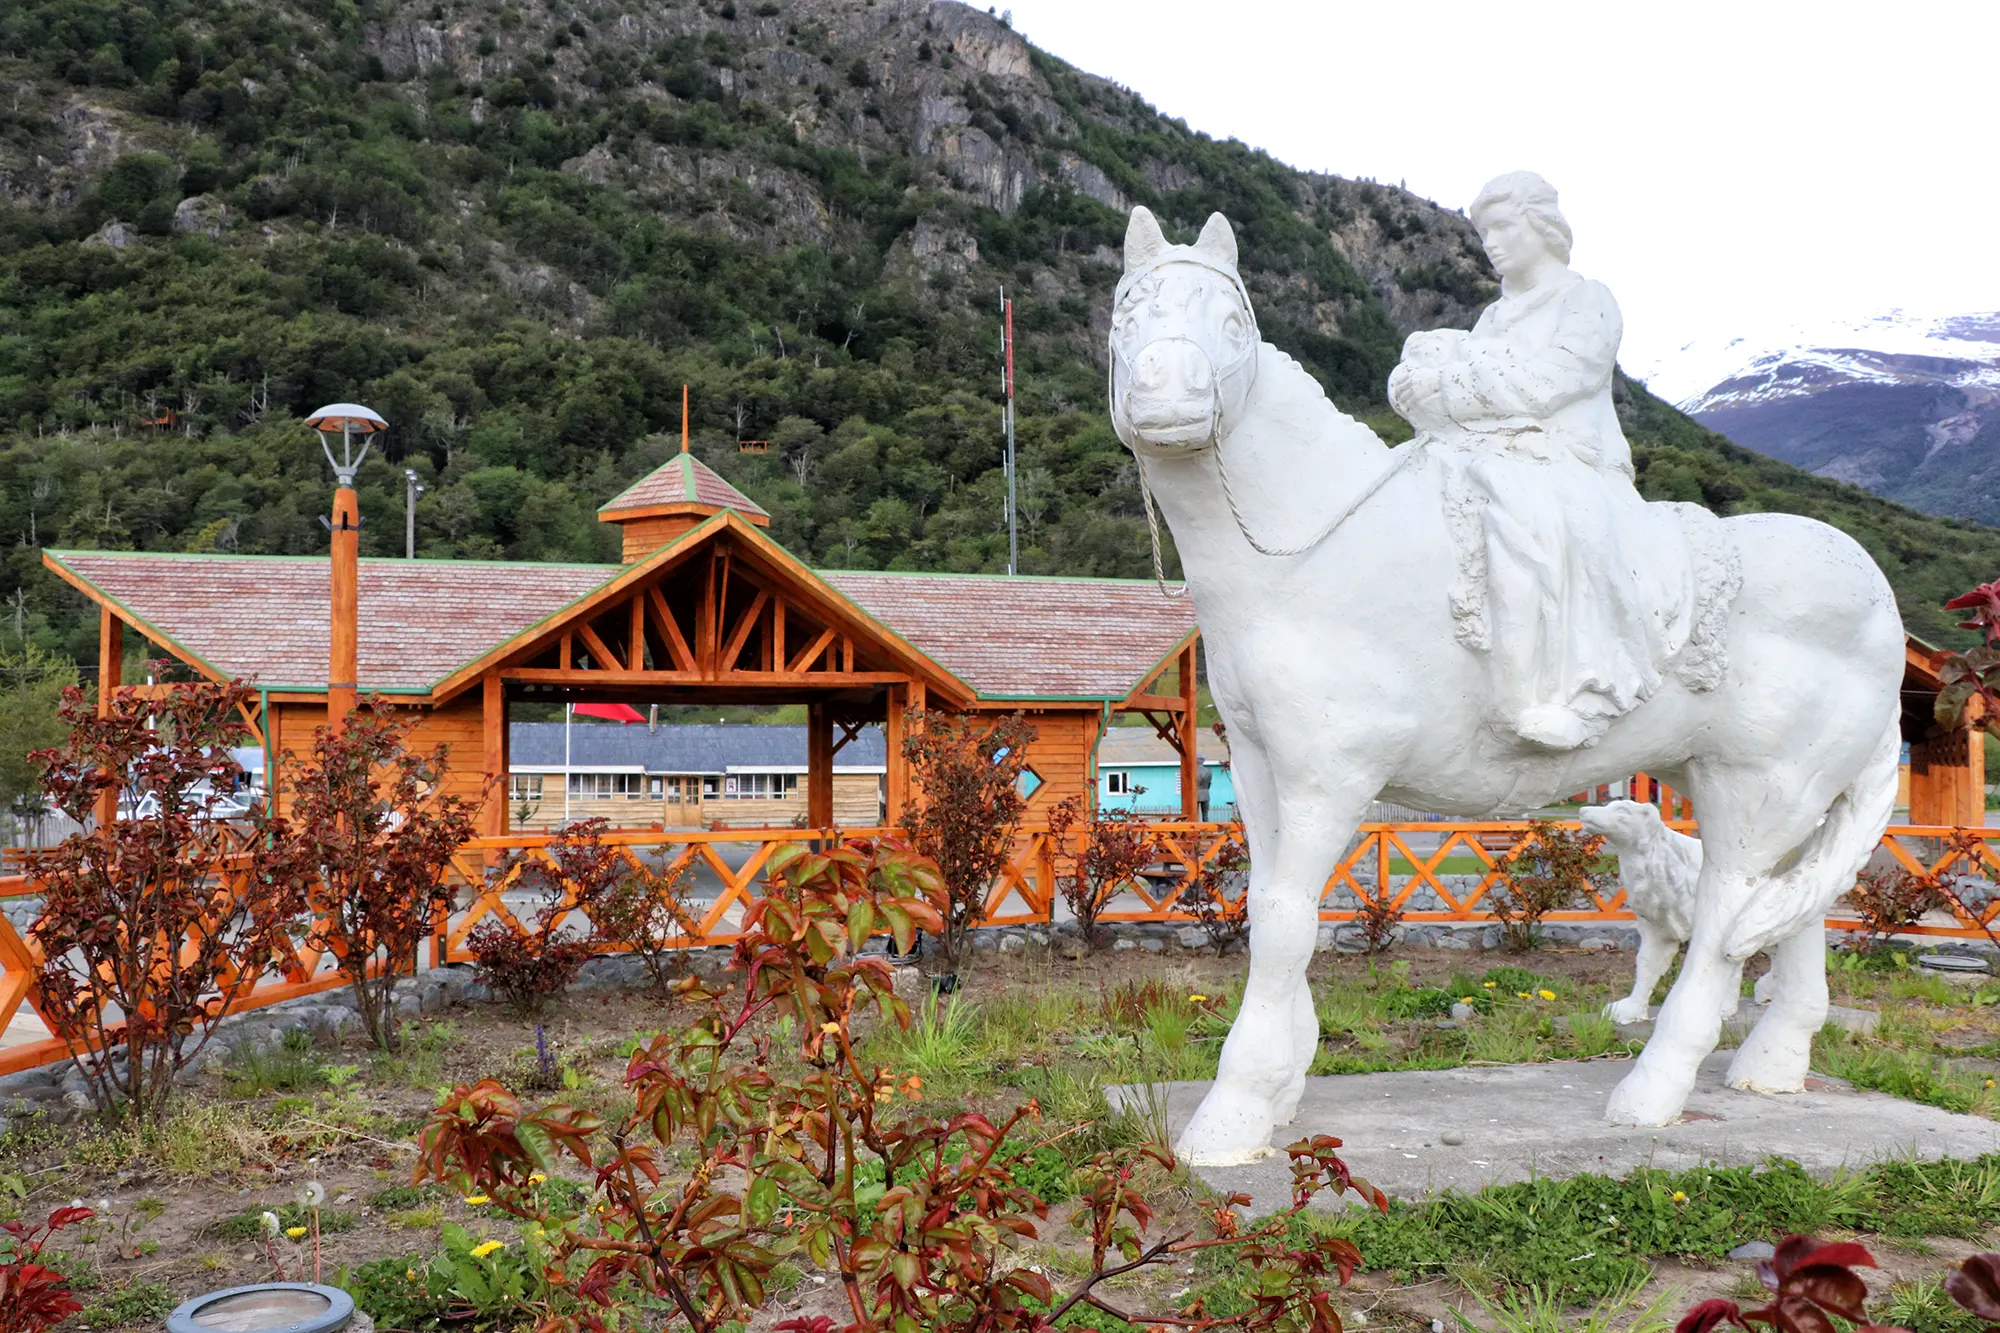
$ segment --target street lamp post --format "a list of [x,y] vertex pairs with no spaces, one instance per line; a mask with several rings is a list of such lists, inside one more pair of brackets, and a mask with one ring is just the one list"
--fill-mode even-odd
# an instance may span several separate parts
[[417,498],[425,492],[425,487],[419,483],[416,472],[412,469],[405,469],[406,487],[406,558],[414,560],[415,554],[415,510]]
[[[331,520],[324,520],[331,531],[330,593],[330,649],[328,683],[328,726],[338,734],[356,703],[358,667],[358,534],[360,522],[354,479],[376,432],[386,429],[388,423],[372,410],[356,404],[342,403],[320,408],[305,420],[320,433],[323,450],[335,473],[337,483]],[[343,448],[337,460],[330,443],[337,434]],[[362,438],[358,453],[353,443],[357,434]]]

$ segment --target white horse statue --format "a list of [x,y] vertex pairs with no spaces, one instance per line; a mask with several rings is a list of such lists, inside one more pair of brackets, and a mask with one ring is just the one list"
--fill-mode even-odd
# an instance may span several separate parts
[[[1544,182],[1545,200],[1472,211],[1503,280],[1503,298],[1473,332],[1415,335],[1390,397],[1421,428],[1418,440],[1394,450],[1337,408],[1296,361],[1260,339],[1227,220],[1212,215],[1194,245],[1169,244],[1150,211],[1133,210],[1110,328],[1111,416],[1173,535],[1206,644],[1209,684],[1231,740],[1234,782],[1251,852],[1249,977],[1214,1083],[1177,1144],[1192,1163],[1237,1164],[1269,1153],[1272,1130],[1294,1118],[1319,1031],[1306,979],[1325,884],[1375,798],[1470,818],[1517,814],[1639,770],[1662,776],[1693,797],[1704,853],[1687,959],[1644,1052],[1609,1100],[1611,1123],[1660,1126],[1679,1118],[1745,956],[1771,949],[1775,997],[1728,1070],[1732,1086],[1776,1093],[1803,1089],[1811,1041],[1828,1011],[1822,916],[1876,846],[1895,801],[1903,633],[1890,587],[1861,547],[1828,525],[1778,513],[1712,519],[1597,491],[1578,468],[1620,466],[1609,393],[1618,317],[1607,293],[1567,272],[1568,239]],[[1586,461],[1507,478],[1488,460],[1519,447]],[[1532,543],[1557,539],[1557,594],[1537,598]],[[1511,532],[1502,522],[1541,501],[1524,482],[1543,476],[1562,503]],[[1673,532],[1632,535],[1657,519]]]

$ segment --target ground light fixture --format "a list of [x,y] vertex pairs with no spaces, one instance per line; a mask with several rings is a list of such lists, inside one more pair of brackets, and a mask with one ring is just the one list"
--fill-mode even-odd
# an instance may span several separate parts
[[333,1333],[348,1327],[356,1315],[353,1299],[339,1288],[304,1282],[270,1282],[234,1287],[198,1296],[180,1305],[167,1317],[167,1333]]

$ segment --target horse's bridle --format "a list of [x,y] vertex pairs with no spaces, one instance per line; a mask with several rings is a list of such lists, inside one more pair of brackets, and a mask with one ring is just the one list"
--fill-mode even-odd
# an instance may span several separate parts
[[1242,314],[1249,322],[1251,335],[1243,352],[1225,366],[1216,366],[1211,358],[1215,388],[1207,445],[1213,449],[1224,496],[1238,532],[1255,551],[1268,557],[1285,558],[1308,553],[1327,539],[1404,467],[1421,453],[1427,436],[1399,450],[1394,461],[1308,541],[1288,548],[1268,548],[1251,532],[1235,497],[1221,448],[1223,383],[1226,377],[1251,361],[1254,389],[1255,358],[1261,343],[1260,330],[1241,275],[1206,258],[1196,247],[1181,247],[1172,255],[1144,269],[1123,275],[1115,291],[1111,328],[1108,333],[1108,395],[1114,432],[1133,454],[1148,527],[1154,576],[1163,596],[1171,599],[1187,596],[1190,589],[1185,581],[1177,592],[1165,580],[1158,519],[1145,472],[1145,458],[1127,432],[1117,376],[1120,369],[1132,369],[1120,351],[1117,338],[1118,310],[1138,285],[1170,265],[1187,263],[1225,277],[1237,294]]
[[1108,395],[1115,434],[1138,457],[1137,447],[1124,428],[1124,396],[1118,388],[1118,374],[1122,369],[1130,383],[1132,366],[1120,349],[1117,331],[1118,313],[1128,297],[1145,281],[1157,278],[1163,268],[1184,263],[1201,268],[1225,278],[1237,295],[1240,313],[1249,326],[1249,336],[1242,351],[1227,363],[1217,364],[1206,348],[1189,338],[1178,339],[1196,346],[1210,361],[1215,386],[1207,442],[1210,447],[1219,445],[1222,421],[1222,385],[1247,364],[1252,374],[1250,387],[1254,387],[1257,353],[1262,339],[1255,312],[1239,274],[1208,259],[1195,247],[1181,247],[1176,253],[1144,269],[1123,275],[1115,290],[1111,326],[1107,333],[1108,361]]

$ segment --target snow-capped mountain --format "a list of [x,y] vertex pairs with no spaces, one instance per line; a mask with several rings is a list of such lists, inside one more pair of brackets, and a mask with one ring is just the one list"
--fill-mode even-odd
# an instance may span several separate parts
[[1652,391],[1737,443],[1826,476],[1847,481],[1929,512],[2000,524],[2000,313],[1930,317],[1895,311],[1866,319],[1796,327],[1769,337],[1692,342],[1639,374]]

